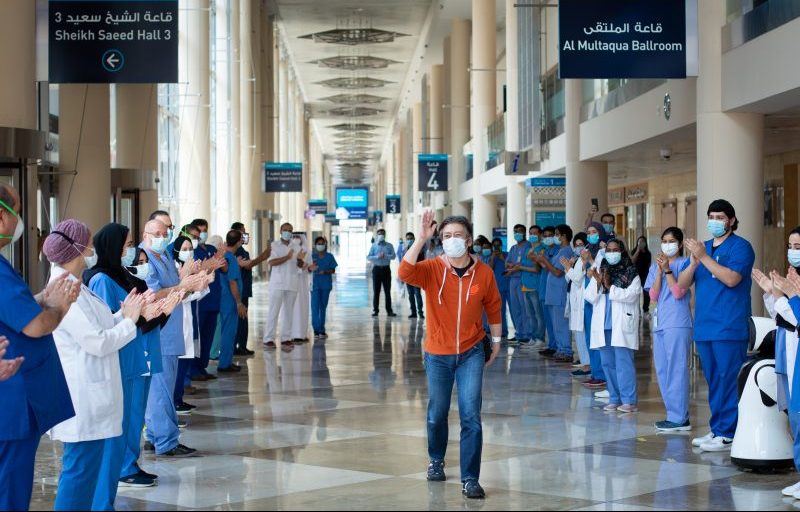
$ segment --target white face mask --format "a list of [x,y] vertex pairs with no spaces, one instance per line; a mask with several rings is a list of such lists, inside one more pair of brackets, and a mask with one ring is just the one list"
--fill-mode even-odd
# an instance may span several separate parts
[[201,243],[205,244],[208,239],[208,233],[206,232],[201,232],[199,236],[200,243]]
[[675,256],[679,250],[679,243],[662,243],[661,246],[662,251],[666,256],[671,257]]
[[127,247],[125,255],[121,258],[121,262],[123,266],[132,266],[135,258],[136,250],[134,247]]
[[24,232],[24,223],[22,218],[18,216],[18,222],[15,229],[14,233],[12,237],[12,244],[20,240]]
[[85,263],[87,269],[91,269],[96,265],[98,260],[98,256],[95,250],[93,248],[92,250],[93,252],[91,256],[84,256]]
[[289,242],[292,238],[292,232],[290,231],[283,231],[282,230],[281,235],[282,240]]
[[197,249],[199,245],[199,240],[196,239],[192,239],[191,241],[193,249]]
[[443,241],[442,245],[444,252],[448,257],[453,258],[459,258],[465,255],[467,250],[465,240],[460,238],[452,237]]
[[187,251],[180,251],[178,256],[180,261],[184,262],[188,262],[192,259],[193,251],[189,250]]
[[147,262],[142,264],[126,268],[130,273],[139,279],[144,280],[150,275],[151,269],[149,262]]

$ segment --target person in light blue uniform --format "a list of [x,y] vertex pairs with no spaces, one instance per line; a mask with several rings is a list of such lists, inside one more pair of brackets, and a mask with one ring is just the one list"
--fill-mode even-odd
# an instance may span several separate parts
[[553,231],[553,235],[545,243],[548,247],[546,254],[550,256],[539,255],[536,261],[541,267],[546,276],[544,303],[552,330],[552,336],[551,343],[555,344],[556,349],[555,358],[556,362],[573,362],[573,353],[569,325],[569,320],[565,315],[567,296],[567,282],[564,278],[566,270],[562,260],[571,260],[574,254],[571,245],[573,237],[573,230],[567,225],[558,225]]
[[[585,341],[589,350],[591,370],[591,378],[583,384],[590,389],[599,389],[606,386],[606,377],[602,367],[602,361],[599,349],[592,349],[591,329],[594,307],[589,301],[585,301],[584,312],[584,325]],[[589,274],[590,270],[598,265],[603,258],[604,250],[600,244],[605,242],[603,226],[599,223],[593,222],[586,227],[587,241],[586,250],[581,253],[581,258],[584,264],[585,277],[584,282],[584,293],[587,286],[591,283],[592,279]]]
[[[497,287],[501,297],[502,338],[508,338],[507,306],[509,293],[508,280],[505,274],[505,263],[508,255],[503,250],[502,241],[497,237],[491,242],[486,241],[482,243],[481,257],[481,261],[485,264],[489,265],[493,270]],[[487,315],[484,313],[483,318],[484,332],[490,333]]]
[[514,225],[514,239],[516,243],[510,248],[506,262],[506,274],[508,279],[509,293],[509,306],[511,314],[512,323],[515,329],[515,337],[507,339],[510,342],[526,342],[530,340],[531,321],[526,310],[523,290],[521,269],[523,262],[531,248],[531,243],[526,240],[526,228],[523,224]]
[[542,269],[536,260],[536,256],[544,252],[546,248],[541,239],[541,230],[539,226],[535,225],[529,229],[529,239],[531,247],[524,257],[520,269],[524,307],[529,328],[530,342],[541,346],[545,337],[545,314],[543,306],[544,300],[544,291],[542,279]]
[[[333,283],[333,276],[338,265],[336,258],[328,251],[327,240],[321,236],[315,239],[315,250],[312,254],[313,267],[313,277],[311,293],[311,304],[312,322],[315,338],[327,338],[326,323],[326,312]],[[420,312],[422,311],[420,304]]]
[[691,295],[678,286],[678,276],[690,263],[690,259],[683,256],[684,233],[677,227],[670,227],[663,232],[661,239],[661,253],[650,267],[644,288],[649,293],[651,301],[657,304],[656,312],[653,317],[653,354],[658,383],[666,410],[666,419],[654,425],[660,431],[687,431],[691,429],[689,414],[689,376],[688,361],[692,332]]
[[[220,283],[222,270],[218,268],[215,272],[215,280],[209,284],[210,293],[198,302],[198,335],[200,342],[200,353],[196,355],[193,366],[190,370],[190,378],[194,381],[216,380],[216,376],[207,372],[218,321],[220,305],[221,289]],[[217,250],[214,246],[208,243],[208,220],[198,218],[191,222],[200,230],[198,246],[195,250],[194,257],[196,261],[203,261],[215,257]]]
[[[25,359],[16,374],[0,383],[0,483],[0,510],[28,510],[33,487],[35,455],[42,435],[56,425],[75,416],[71,397],[52,334],[78,296],[80,283],[69,283],[65,277],[48,285],[46,294],[33,295],[24,281],[5,257],[0,254],[0,288],[4,291],[0,313],[0,336],[6,337],[9,343],[4,358],[9,361],[21,357]],[[0,183],[0,248],[16,243],[24,232],[23,222],[19,215],[21,204],[17,191],[8,185]]]
[[377,317],[379,312],[380,292],[382,287],[385,297],[385,306],[388,317],[395,317],[396,315],[393,310],[391,292],[391,272],[390,267],[391,261],[395,259],[396,255],[394,248],[391,244],[385,241],[386,233],[384,229],[379,229],[376,233],[375,242],[371,247],[368,254],[367,259],[373,266],[372,270],[373,290],[373,317]]
[[221,277],[220,326],[220,353],[217,373],[232,373],[241,371],[241,367],[233,363],[233,359],[236,337],[240,318],[246,318],[247,310],[242,301],[241,293],[243,289],[243,283],[241,271],[235,254],[242,244],[242,232],[233,228],[226,234],[225,257],[227,264],[227,271],[222,272]]
[[696,302],[694,338],[709,389],[709,403],[711,411],[710,432],[693,440],[693,445],[704,451],[724,451],[730,449],[738,420],[737,376],[746,359],[751,311],[751,276],[755,255],[751,243],[735,234],[738,224],[734,208],[728,201],[720,199],[712,202],[707,210],[708,220],[707,227],[713,238],[704,243],[690,239],[684,243],[692,257],[690,265],[680,274],[679,285],[686,291],[695,283]]
[[[547,335],[547,348],[539,351],[539,354],[545,357],[555,357],[558,351],[557,337],[553,330],[553,326],[550,315],[548,315],[544,306],[544,301],[546,293],[549,272],[539,272],[539,289],[542,293],[540,297],[542,305],[544,322]],[[545,226],[542,230],[542,237],[543,249],[542,253],[537,256],[537,263],[540,256],[549,261],[558,251],[558,248],[553,240],[555,230],[555,226]]]
[[[185,353],[185,342],[183,332],[183,308],[178,307],[172,313],[160,332],[162,358],[162,372],[152,376],[145,415],[146,431],[146,438],[157,455],[168,457],[184,457],[193,455],[196,451],[179,443],[179,431],[176,410],[174,402],[174,389],[177,376],[178,358]],[[158,299],[165,298],[174,290],[183,290],[179,274],[171,255],[167,250],[168,238],[167,222],[154,218],[145,225],[144,238],[142,245],[148,256],[151,272],[145,280],[149,289],[153,291]],[[164,216],[159,211],[156,216]]]

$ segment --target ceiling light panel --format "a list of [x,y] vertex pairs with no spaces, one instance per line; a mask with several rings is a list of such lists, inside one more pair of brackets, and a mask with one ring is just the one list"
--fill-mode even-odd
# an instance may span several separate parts
[[298,37],[301,39],[308,39],[318,42],[351,46],[367,44],[384,43],[390,43],[399,37],[406,37],[408,34],[372,28],[338,28],[325,31],[308,34]]
[[368,77],[342,77],[338,78],[334,78],[317,82],[315,83],[331,88],[352,90],[357,89],[380,88],[394,82]]
[[358,70],[375,69],[382,69],[386,68],[390,65],[399,63],[399,61],[379,57],[369,56],[363,56],[341,55],[340,56],[324,58],[311,62],[317,64],[321,67],[333,69],[348,70],[354,71]]

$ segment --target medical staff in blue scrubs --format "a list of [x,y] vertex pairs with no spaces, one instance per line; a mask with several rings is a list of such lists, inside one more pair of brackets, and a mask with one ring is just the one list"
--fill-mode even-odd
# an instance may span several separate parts
[[677,227],[669,227],[663,233],[661,239],[661,252],[650,268],[644,287],[651,300],[657,307],[652,317],[654,362],[658,383],[666,410],[666,419],[655,423],[655,427],[660,431],[691,431],[689,416],[689,375],[688,360],[691,341],[693,322],[691,310],[691,295],[678,286],[678,276],[690,263],[690,259],[683,256],[684,233]]
[[[56,425],[76,415],[52,334],[78,296],[81,284],[66,280],[66,276],[49,284],[45,292],[34,297],[23,280],[8,261],[0,254],[0,289],[4,291],[0,313],[0,336],[7,337],[6,361],[22,357],[24,361],[16,374],[0,383],[0,491],[0,510],[28,510],[33,487],[35,455],[42,435]],[[8,185],[0,183],[0,249],[17,242],[24,233],[24,224],[18,213],[22,206],[17,191]]]
[[[157,455],[168,457],[185,457],[193,455],[196,451],[179,443],[179,431],[174,400],[174,388],[177,374],[178,358],[185,353],[185,344],[183,332],[183,308],[177,307],[161,330],[162,372],[152,376],[145,415],[146,429],[146,438]],[[167,227],[171,223],[167,217],[166,222],[155,218],[147,223],[145,227],[142,246],[147,253],[151,272],[145,280],[149,289],[153,291],[158,299],[164,298],[177,288],[186,292],[195,291],[182,285],[180,276],[173,260],[167,249],[169,233]],[[156,212],[155,217],[163,217],[163,213]]]
[[[313,267],[313,277],[311,293],[311,302],[312,324],[315,338],[327,338],[326,325],[326,312],[333,283],[333,276],[338,265],[336,259],[327,249],[327,240],[320,236],[315,241],[314,251],[312,255]],[[422,307],[419,303],[419,312],[422,313]],[[421,294],[418,299],[421,301]]]
[[692,444],[704,451],[729,451],[735,433],[738,415],[737,376],[746,359],[751,311],[751,276],[755,255],[749,242],[735,234],[738,224],[734,208],[727,200],[719,199],[709,204],[707,228],[713,238],[704,243],[691,239],[686,240],[685,246],[691,255],[691,263],[679,278],[679,286],[687,291],[695,283],[696,302],[694,338],[705,376],[709,386],[710,422],[711,431],[707,435],[693,439]]
[[512,320],[515,330],[515,337],[507,339],[510,342],[526,342],[530,340],[532,326],[525,307],[525,299],[522,288],[521,269],[523,262],[531,248],[531,243],[526,240],[526,226],[517,223],[514,227],[514,239],[516,243],[510,248],[506,262],[506,273],[509,285],[509,306]]
[[233,358],[238,327],[240,318],[247,318],[247,310],[242,301],[241,294],[243,283],[239,264],[235,254],[242,244],[242,234],[239,230],[233,229],[226,234],[225,257],[227,264],[227,270],[221,273],[220,329],[221,336],[220,341],[220,354],[217,373],[235,373],[241,371],[241,367],[233,363]]
[[[584,264],[584,270],[586,274],[584,280],[584,294],[586,287],[593,281],[588,272],[593,268],[598,268],[603,259],[605,250],[600,244],[605,242],[603,235],[603,227],[600,223],[594,222],[586,227],[587,241],[586,250],[581,253],[581,258]],[[583,383],[585,387],[592,389],[600,389],[606,386],[606,377],[602,367],[602,361],[599,349],[592,349],[591,329],[594,307],[590,302],[585,301],[584,314],[584,325],[585,341],[589,350],[591,370],[591,379]],[[607,390],[601,392],[607,395]]]
[[547,275],[544,302],[546,313],[549,318],[556,349],[555,358],[556,362],[573,363],[573,353],[569,325],[569,319],[564,315],[567,302],[567,282],[564,278],[566,270],[561,260],[570,260],[574,255],[571,245],[573,237],[573,230],[567,225],[561,224],[554,229],[553,234],[545,244],[548,246],[547,257],[543,254],[538,256],[536,261]]
[[[220,283],[222,271],[228,267],[224,267],[215,271],[215,280],[209,284],[210,293],[198,302],[198,334],[200,342],[200,354],[196,354],[193,366],[190,370],[190,376],[192,381],[199,381],[216,380],[216,375],[206,372],[209,364],[211,351],[217,327],[220,307],[221,289]],[[217,255],[217,248],[208,243],[208,220],[198,218],[191,222],[200,230],[199,243],[194,255],[195,260],[202,261],[212,258],[222,258],[222,254]]]
[[[539,277],[540,281],[539,286],[542,292],[541,296],[541,302],[543,307],[545,328],[547,335],[547,348],[539,351],[539,354],[545,357],[555,357],[558,351],[557,337],[553,330],[553,326],[550,315],[546,313],[546,308],[544,305],[544,301],[546,293],[549,272],[540,272]],[[558,252],[558,248],[553,240],[555,230],[555,226],[545,226],[542,230],[542,239],[544,250],[540,255],[549,260]]]
[[[508,278],[505,274],[505,264],[508,256],[507,252],[503,250],[503,241],[499,238],[494,238],[491,244],[491,251],[490,265],[493,269],[495,274],[495,278],[501,297],[502,337],[508,339],[508,322],[507,317],[509,297],[509,283]],[[488,327],[488,317],[485,325],[486,331],[489,332]],[[483,250],[487,249],[484,245]]]
[[520,269],[524,309],[529,327],[530,343],[542,347],[544,343],[546,325],[544,307],[543,307],[545,292],[541,267],[535,260],[536,255],[543,253],[546,248],[541,239],[541,230],[539,226],[535,225],[530,227],[529,236],[531,247],[523,259]]

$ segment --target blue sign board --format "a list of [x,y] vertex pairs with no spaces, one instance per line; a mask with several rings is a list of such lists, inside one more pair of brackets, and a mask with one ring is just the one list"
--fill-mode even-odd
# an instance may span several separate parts
[[559,71],[561,79],[620,78],[685,78],[687,74],[687,56],[694,61],[698,57],[687,52],[687,6],[696,6],[696,2],[689,0],[663,0],[653,1],[631,0],[559,0]]
[[401,195],[387,195],[385,208],[387,214],[401,214]]
[[448,189],[448,154],[418,154],[419,174],[419,191],[428,192],[446,192]]
[[535,215],[536,219],[536,224],[543,227],[546,226],[557,226],[561,224],[566,224],[566,211],[537,211]]
[[496,227],[492,229],[492,239],[499,238],[502,242],[502,247],[507,251],[507,227]]
[[364,188],[336,188],[336,204],[337,210],[336,215],[340,220],[349,219],[367,219],[368,199],[368,189]]
[[50,0],[48,4],[49,30],[48,58],[49,62],[49,82],[54,83],[176,83],[178,79],[178,0]]
[[291,163],[266,162],[264,165],[264,178],[262,184],[262,191],[270,193],[273,192],[302,192],[302,186],[303,182],[302,177],[302,162]]
[[317,214],[325,215],[327,212],[327,200],[309,200],[308,205],[309,210],[313,211]]
[[566,187],[566,178],[562,177],[563,178],[528,178],[526,181],[526,185],[529,187]]

